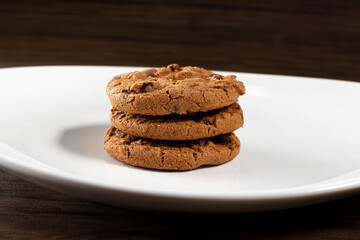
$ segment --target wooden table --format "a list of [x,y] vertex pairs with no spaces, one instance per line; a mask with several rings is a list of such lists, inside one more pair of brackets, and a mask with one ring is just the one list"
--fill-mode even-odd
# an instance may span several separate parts
[[[155,1],[151,3],[144,1],[119,2],[113,1],[18,1],[0,2],[0,67],[38,65],[128,65],[159,66],[174,62],[184,65],[197,65],[213,69],[332,78],[360,81],[360,5],[358,1],[278,1],[274,2],[264,1],[215,1],[211,3],[204,1]],[[137,238],[155,239],[182,238],[236,238],[245,237],[251,239],[360,239],[360,195],[324,204],[290,210],[264,213],[223,215],[193,214],[179,214],[133,211],[82,200],[37,186],[0,170],[0,239],[90,239]]]
[[203,239],[216,238],[222,239],[246,237],[248,239],[264,239],[269,237],[275,239],[359,239],[360,233],[360,196],[353,197],[329,203],[297,209],[274,212],[250,214],[217,215],[201,214],[177,214],[149,212],[141,212],[113,207],[97,203],[82,200],[69,196],[51,191],[24,181],[12,175],[0,171],[0,239],[97,239],[127,238],[154,239],[185,238],[190,237]]

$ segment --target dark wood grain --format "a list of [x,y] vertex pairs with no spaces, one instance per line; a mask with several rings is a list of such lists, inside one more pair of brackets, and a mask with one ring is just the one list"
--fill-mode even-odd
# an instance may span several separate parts
[[[355,0],[305,1],[204,1],[159,1],[103,1],[18,0],[0,2],[0,67],[9,67],[35,65],[107,65],[160,66],[175,62],[184,65],[197,65],[212,69],[331,78],[360,81],[360,2]],[[0,239],[178,239],[183,238],[206,239],[301,239],[360,239],[360,195],[329,203],[297,209],[266,213],[223,215],[193,214],[179,214],[133,211],[82,200],[37,186],[0,170]]]
[[142,212],[123,209],[86,201],[48,190],[24,181],[0,170],[0,239],[113,239],[117,238],[154,239],[175,239],[191,237],[195,239],[238,239],[242,237],[249,239],[264,239],[269,237],[275,239],[359,239],[360,233],[360,196],[353,197],[338,201],[304,208],[275,212],[248,214],[177,214],[149,212]]
[[127,65],[160,66],[175,62],[184,65],[197,65],[213,69],[278,74],[333,78],[360,81],[360,2],[355,0],[293,1],[280,0],[274,1],[164,1],[160,0],[152,1],[139,0],[135,1],[61,1],[57,0],[41,1],[19,1],[1,1],[0,6],[0,66],[5,67],[11,66],[68,64],[93,65]]

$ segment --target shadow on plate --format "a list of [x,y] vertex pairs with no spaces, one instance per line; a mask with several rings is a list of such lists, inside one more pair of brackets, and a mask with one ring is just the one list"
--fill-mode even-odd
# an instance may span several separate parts
[[93,124],[95,125],[90,125],[78,127],[67,129],[60,134],[59,140],[59,144],[67,150],[80,155],[93,158],[97,158],[101,157],[104,151],[103,148],[103,139],[104,133],[109,126],[108,124]]

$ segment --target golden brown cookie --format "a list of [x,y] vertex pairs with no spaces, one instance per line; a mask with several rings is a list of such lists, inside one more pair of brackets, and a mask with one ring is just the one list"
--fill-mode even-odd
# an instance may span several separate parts
[[136,166],[148,168],[167,170],[189,170],[197,168],[203,165],[218,165],[226,162],[232,159],[239,153],[240,147],[240,141],[233,133],[221,135],[211,138],[197,140],[181,141],[168,141],[154,140],[135,137],[124,133],[112,126],[105,132],[104,141],[104,149],[113,157],[125,163]]
[[224,108],[205,112],[200,112],[192,114],[182,115],[173,114],[164,116],[147,116],[122,112],[112,108],[110,118],[113,126],[125,133],[138,137],[162,140],[191,140],[211,137],[232,132],[239,128],[243,125],[243,113],[238,103],[235,103]]
[[116,109],[123,112],[146,115],[166,115],[174,113],[179,114],[185,114],[197,112],[213,110],[225,107],[237,102],[239,96],[245,94],[245,88],[242,82],[236,80],[236,75],[223,76],[199,67],[181,67],[175,63],[171,65],[157,69],[142,70],[116,76],[110,81],[106,89],[108,95],[112,105]]

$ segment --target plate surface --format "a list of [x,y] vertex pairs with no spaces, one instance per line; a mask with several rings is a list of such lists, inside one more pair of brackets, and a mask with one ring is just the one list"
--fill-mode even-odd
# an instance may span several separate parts
[[110,158],[102,148],[103,133],[110,124],[109,117],[110,105],[105,92],[105,87],[113,75],[141,69],[129,67],[33,67],[0,69],[0,127],[0,167],[30,181],[58,191],[118,206],[141,209],[201,212],[243,212],[282,209],[312,204],[360,193],[360,83],[307,78],[252,74],[233,73],[246,85],[247,93],[238,100],[244,111],[245,127],[235,132],[242,143],[240,154],[233,160],[217,167],[203,167],[192,171],[176,172],[150,170],[129,166]]

